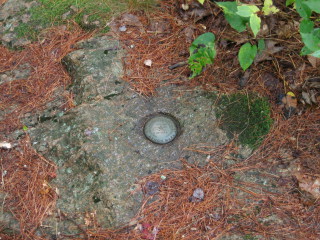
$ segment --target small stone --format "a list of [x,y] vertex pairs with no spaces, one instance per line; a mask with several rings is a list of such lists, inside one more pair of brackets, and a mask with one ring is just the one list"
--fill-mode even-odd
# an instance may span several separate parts
[[151,182],[147,182],[145,186],[145,193],[148,195],[153,195],[159,192],[159,187],[160,187],[158,182],[149,181]]
[[124,32],[128,30],[127,29],[125,25],[124,26],[120,26],[119,29],[120,32]]
[[189,199],[190,202],[198,202],[203,201],[204,197],[204,191],[200,188],[196,188],[193,193],[193,194]]
[[144,64],[149,67],[153,66],[152,65],[152,60],[148,59],[144,61]]
[[193,195],[195,197],[202,200],[204,199],[204,191],[200,188],[198,188],[194,190]]

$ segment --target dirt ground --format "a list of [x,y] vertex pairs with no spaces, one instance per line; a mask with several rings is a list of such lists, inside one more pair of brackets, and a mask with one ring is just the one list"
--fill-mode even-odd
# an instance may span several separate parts
[[[285,6],[283,1],[273,1],[282,13],[262,18],[263,29],[257,37],[268,41],[266,54],[244,73],[237,60],[238,49],[247,41],[256,43],[249,31],[239,33],[232,29],[217,6],[206,1],[204,7],[194,2],[186,12],[181,7],[182,1],[164,0],[155,12],[130,12],[135,19],[117,18],[111,25],[111,34],[119,38],[127,52],[124,62],[126,72],[124,79],[141,95],[153,95],[157,87],[168,84],[184,85],[192,88],[200,86],[209,91],[215,91],[221,94],[240,92],[255,92],[269,100],[272,109],[273,127],[259,148],[246,159],[239,161],[233,155],[237,147],[234,143],[214,149],[206,147],[189,150],[212,156],[206,167],[186,164],[182,170],[168,170],[143,178],[139,183],[146,194],[144,203],[138,215],[129,225],[119,229],[100,229],[98,224],[91,218],[87,226],[78,226],[82,231],[81,236],[68,236],[72,239],[231,239],[232,234],[240,239],[320,239],[320,154],[320,110],[319,106],[320,60],[299,55],[303,45],[298,31],[300,18],[294,10]],[[71,80],[63,68],[60,59],[73,50],[71,45],[82,39],[89,38],[93,33],[87,33],[76,26],[66,29],[59,27],[46,30],[42,41],[33,43],[20,51],[11,51],[0,45],[0,73],[17,68],[21,64],[29,63],[34,69],[29,78],[0,84],[0,109],[15,109],[0,123],[0,142],[7,142],[6,136],[18,129],[23,129],[20,118],[41,108],[55,97],[54,90],[60,86],[67,87]],[[56,166],[31,149],[27,133],[18,143],[18,148],[0,149],[2,167],[11,181],[2,182],[1,192],[8,195],[3,206],[11,211],[20,224],[20,233],[11,236],[0,233],[1,239],[48,239],[34,234],[45,217],[53,211],[57,195],[49,183],[55,176]],[[189,54],[189,46],[196,37],[205,32],[213,32],[216,37],[217,56],[213,64],[206,67],[202,74],[193,79],[189,79],[190,71],[187,65],[170,69],[173,64],[187,61]],[[274,180],[279,191],[271,192],[255,183],[242,181],[235,178],[237,173],[258,170]],[[159,188],[156,195],[148,195],[147,182],[158,182]],[[205,198],[190,199],[195,188],[201,188]],[[72,108],[72,93],[65,93],[65,108]],[[308,98],[314,93],[316,103],[308,104]],[[119,27],[129,21],[126,31],[119,31]],[[143,62],[148,59],[152,60],[152,67],[147,67]],[[226,163],[231,159],[236,163],[230,166]],[[293,91],[295,97],[286,94]],[[3,180],[4,173],[2,169],[1,174]],[[33,166],[25,169],[25,165]]]

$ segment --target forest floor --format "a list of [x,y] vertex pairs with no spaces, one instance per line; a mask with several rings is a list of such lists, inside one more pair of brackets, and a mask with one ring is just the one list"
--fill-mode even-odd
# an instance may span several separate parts
[[[320,60],[312,57],[299,55],[303,45],[299,32],[300,17],[292,7],[286,7],[282,1],[273,1],[280,10],[278,14],[262,17],[262,29],[255,40],[249,30],[239,33],[230,27],[219,7],[207,1],[203,6],[197,3],[191,3],[188,10],[183,10],[179,1],[163,0],[151,11],[135,10],[125,17],[119,16],[112,20],[109,33],[119,38],[127,53],[124,59],[125,73],[123,79],[131,84],[132,88],[141,95],[152,96],[157,87],[169,84],[183,85],[191,89],[198,87],[221,94],[244,93],[253,92],[268,99],[272,112],[273,126],[261,145],[247,158],[227,168],[225,161],[232,160],[237,147],[236,143],[212,149],[206,147],[192,150],[211,156],[212,161],[205,167],[186,164],[182,170],[166,170],[140,180],[142,186],[147,182],[158,182],[164,175],[167,179],[162,182],[153,203],[147,204],[152,196],[146,194],[145,201],[139,213],[138,222],[134,221],[120,229],[84,228],[83,238],[96,239],[232,239],[224,236],[240,236],[236,239],[320,239],[320,233],[320,133],[320,110],[319,106],[320,76]],[[85,31],[72,22],[66,27],[52,27],[43,31],[41,41],[34,41],[18,52],[0,45],[0,73],[17,68],[21,64],[28,63],[35,69],[27,81],[18,80],[0,85],[0,109],[15,108],[0,124],[0,142],[4,144],[7,135],[23,127],[20,120],[24,115],[41,108],[55,97],[53,93],[58,86],[67,87],[71,81],[61,63],[61,59],[73,50],[72,44],[98,33]],[[16,173],[16,178],[5,184],[2,180],[2,191],[9,196],[4,204],[11,209],[21,225],[21,233],[13,236],[0,233],[1,239],[46,239],[35,235],[35,230],[56,200],[54,190],[46,183],[53,178],[56,167],[33,150],[27,135],[19,141],[20,151],[5,145],[0,150],[1,158],[2,178],[11,171]],[[190,44],[196,37],[205,32],[215,33],[217,55],[213,64],[208,65],[200,75],[190,80],[188,64],[172,69],[171,65],[188,61]],[[260,57],[245,73],[241,68],[237,59],[239,49],[243,43],[257,44],[257,39],[265,39],[266,48]],[[271,174],[281,191],[269,192],[254,183],[240,181],[234,178],[235,173],[249,171],[254,169]],[[190,201],[195,186],[203,190],[206,196],[200,201]],[[65,108],[72,108],[72,93],[66,93]],[[27,222],[35,224],[33,230],[23,227]],[[151,68],[144,64],[144,60],[152,60]],[[22,167],[27,164],[34,169],[27,171]],[[20,191],[27,193],[23,196],[16,197]],[[273,218],[268,223],[260,219]]]

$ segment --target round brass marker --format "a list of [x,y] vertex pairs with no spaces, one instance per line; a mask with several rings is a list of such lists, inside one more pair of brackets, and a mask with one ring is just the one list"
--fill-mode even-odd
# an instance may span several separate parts
[[158,114],[153,116],[148,119],[144,126],[143,130],[146,137],[146,138],[155,143],[160,144],[165,144],[170,142],[173,141],[178,134],[179,128],[179,124],[177,120],[169,115],[160,113]]

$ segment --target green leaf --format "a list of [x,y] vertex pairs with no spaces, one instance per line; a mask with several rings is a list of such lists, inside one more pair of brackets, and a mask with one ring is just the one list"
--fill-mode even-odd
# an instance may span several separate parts
[[312,11],[306,4],[305,6],[305,1],[303,0],[295,0],[296,4],[296,9],[297,11],[301,17],[306,19],[310,18]]
[[212,64],[216,55],[216,52],[214,44],[215,44],[215,36],[213,33],[209,32],[201,35],[196,39],[194,41],[191,45],[189,49],[190,52],[190,56],[188,60],[189,68],[191,69],[192,73],[191,78],[195,77],[201,73],[203,68],[208,64]]
[[242,31],[246,30],[246,25],[249,21],[249,18],[245,18],[240,16],[236,14],[237,10],[237,3],[235,2],[216,2],[217,5],[222,8],[223,11],[226,19],[228,21],[232,28],[239,32],[244,32]]
[[242,31],[246,30],[246,23],[249,22],[249,18],[246,19],[242,17],[235,14],[225,14],[225,17],[226,19],[229,23],[232,28],[239,32],[244,32]]
[[319,58],[320,58],[320,50],[318,50],[313,53],[309,55]]
[[300,29],[300,33],[311,33],[313,31],[314,27],[314,23],[310,20],[305,19],[303,20],[302,20],[299,27]]
[[315,13],[320,13],[320,1],[318,0],[309,0],[307,1],[306,1],[302,4],[305,4],[307,7],[313,11],[317,12]]
[[[209,32],[208,32],[201,35],[197,38],[194,40],[189,49],[190,55],[192,55],[196,49],[199,49],[199,45],[200,47],[214,48],[215,35],[213,33]],[[201,45],[205,45],[204,46],[200,46]]]
[[301,49],[300,55],[301,53],[302,56],[312,54],[312,51],[305,46]]
[[259,39],[258,42],[258,51],[260,52],[264,50],[265,50],[265,43],[264,39]]
[[205,0],[198,0],[199,3],[203,4]]
[[279,13],[279,9],[274,6],[273,7],[273,3],[272,0],[266,0],[264,1],[264,5],[262,9],[262,10],[264,13],[264,15],[268,15],[277,13],[278,11]]
[[307,34],[301,33],[302,40],[304,43],[306,47],[312,51],[316,51],[320,49],[320,39],[318,37],[311,33]]
[[305,45],[305,48],[302,49],[301,52],[302,55],[306,55],[311,53],[320,50],[320,28],[314,29],[314,24],[312,21],[305,19],[301,21],[300,26],[300,33],[302,40]]
[[240,49],[238,54],[238,58],[240,63],[240,65],[244,71],[248,68],[250,67],[253,62],[255,57],[256,57],[257,51],[257,46],[255,45],[252,46],[250,43],[245,43]]
[[259,11],[260,11],[260,9],[254,5],[242,5],[237,7],[237,11],[236,14],[243,17],[249,17],[253,14]]
[[223,11],[225,14],[228,13],[236,13],[237,11],[237,4],[234,0],[234,2],[216,2],[216,3],[219,7],[223,9]]
[[27,131],[28,129],[28,127],[24,125],[23,128],[24,131]]
[[261,21],[260,17],[257,16],[257,14],[252,14],[250,18],[250,27],[254,35],[255,38],[256,36],[260,30]]
[[294,1],[296,0],[286,0],[286,6],[288,6],[296,2]]

